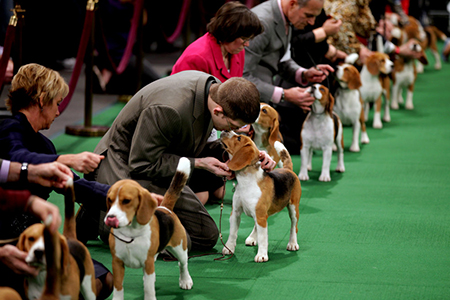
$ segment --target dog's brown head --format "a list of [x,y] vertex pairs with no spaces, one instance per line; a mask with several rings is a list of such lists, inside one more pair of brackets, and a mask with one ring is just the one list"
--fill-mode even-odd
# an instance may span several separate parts
[[114,228],[118,228],[128,226],[136,218],[137,223],[144,225],[148,223],[151,219],[157,206],[157,201],[153,198],[148,190],[144,188],[137,182],[133,180],[125,179],[119,181],[112,185],[107,194],[107,213],[105,219],[105,224]]
[[241,135],[238,135],[231,131],[227,132],[222,132],[221,137],[221,141],[225,149],[229,154],[231,158],[227,166],[233,171],[237,171],[241,170],[246,167],[257,162],[259,157],[259,151],[253,141],[249,137]]
[[389,58],[387,54],[382,53],[378,52],[373,52],[367,59],[365,64],[370,74],[375,75],[379,75],[380,73],[384,74],[388,74],[392,71],[393,63]]
[[259,134],[263,132],[268,132],[268,143],[273,146],[276,141],[282,141],[281,135],[279,130],[279,126],[278,113],[274,108],[269,105],[265,103],[261,103],[260,108],[260,113],[257,119],[253,125],[256,133]]
[[337,66],[337,70],[336,75],[338,79],[341,86],[345,88],[346,87],[349,89],[354,90],[359,89],[362,85],[359,71],[353,65],[349,64],[345,64]]
[[315,84],[309,87],[309,93],[310,91],[312,98],[313,96],[316,100],[312,106],[312,111],[315,113],[320,113],[324,112],[330,115],[331,116],[333,112],[334,101],[335,101],[333,96],[332,96],[327,87],[324,86],[319,84]]

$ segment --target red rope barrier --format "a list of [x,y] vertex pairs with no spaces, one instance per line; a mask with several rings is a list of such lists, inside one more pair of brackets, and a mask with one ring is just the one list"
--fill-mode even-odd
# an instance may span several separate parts
[[87,46],[92,30],[92,24],[95,12],[92,10],[87,10],[86,13],[84,25],[82,34],[77,54],[76,61],[72,75],[69,84],[69,93],[59,105],[59,112],[62,113],[68,105],[72,97],[76,87],[84,60],[85,55]]
[[167,37],[164,33],[165,38],[168,43],[173,43],[178,37],[180,35],[185,22],[186,16],[189,10],[191,0],[184,0],[183,3],[183,5],[180,14],[179,20],[177,25],[174,31],[171,36]]
[[15,29],[16,29],[15,25],[9,25],[7,28],[5,39],[4,47],[2,56],[0,60],[0,87],[3,87],[4,79],[7,66],[10,56],[12,45],[14,41],[15,33]]

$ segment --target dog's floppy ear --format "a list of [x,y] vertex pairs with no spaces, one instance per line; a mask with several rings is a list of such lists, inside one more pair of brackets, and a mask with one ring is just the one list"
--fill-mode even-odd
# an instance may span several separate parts
[[279,129],[279,125],[278,116],[277,114],[274,119],[273,117],[273,122],[272,122],[270,134],[269,139],[269,144],[273,146],[276,141],[279,140],[280,133]]
[[326,112],[327,111],[331,116],[333,112],[334,101],[335,101],[333,96],[329,91],[328,94],[329,100],[325,108]]
[[424,51],[422,49],[421,54],[421,55],[418,59],[422,64],[427,65],[428,65],[428,62],[427,57]]
[[348,88],[352,90],[354,90],[359,89],[362,85],[360,77],[360,75],[357,69],[353,67],[353,68],[348,67],[347,69],[349,77],[348,80]]
[[26,237],[24,233],[22,233],[19,237],[19,239],[16,245],[17,248],[22,251],[27,252],[25,248],[25,243]]
[[379,72],[379,68],[380,68],[379,64],[379,60],[376,55],[372,55],[367,58],[366,66],[370,74],[375,75],[377,75]]
[[154,213],[157,206],[157,201],[153,198],[148,190],[144,188],[141,188],[139,194],[139,204],[137,210],[136,216],[136,220],[139,224],[144,225],[148,223],[152,217]]
[[242,169],[248,165],[253,162],[255,155],[257,160],[259,153],[256,147],[252,147],[252,144],[249,142],[243,146],[238,152],[234,154],[231,160],[228,164],[228,167],[233,171],[237,171]]

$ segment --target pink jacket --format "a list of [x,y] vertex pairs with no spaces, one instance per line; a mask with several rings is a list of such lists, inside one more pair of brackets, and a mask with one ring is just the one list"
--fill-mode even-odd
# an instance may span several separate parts
[[186,48],[173,67],[171,75],[186,70],[198,70],[213,75],[223,82],[232,77],[242,77],[243,73],[245,50],[243,50],[237,54],[232,55],[230,61],[230,73],[226,68],[225,64],[222,57],[221,49],[214,36],[209,33],[207,33],[196,40]]

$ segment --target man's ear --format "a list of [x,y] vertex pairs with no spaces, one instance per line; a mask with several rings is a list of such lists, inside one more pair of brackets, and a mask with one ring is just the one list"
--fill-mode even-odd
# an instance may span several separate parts
[[219,116],[220,112],[223,116],[224,114],[223,110],[222,106],[221,106],[217,104],[216,105],[213,109],[213,114],[217,116]]

